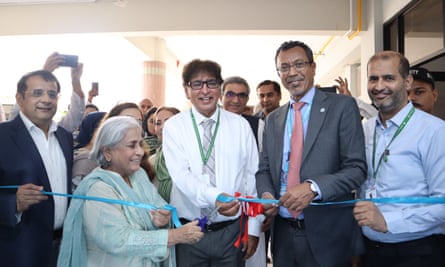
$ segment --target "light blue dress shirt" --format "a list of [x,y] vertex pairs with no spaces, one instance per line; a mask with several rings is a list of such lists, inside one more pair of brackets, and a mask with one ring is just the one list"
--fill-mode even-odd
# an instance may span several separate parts
[[[295,102],[291,97],[287,114],[283,140],[283,146],[282,165],[280,181],[280,196],[284,195],[287,189],[287,179],[289,162],[290,148],[290,143],[293,125],[294,117],[294,111],[292,106]],[[312,105],[315,92],[315,88],[313,86],[300,100],[300,102],[304,102],[305,104],[301,109],[303,127],[304,137],[305,139],[307,131],[308,124],[310,117],[310,113]],[[291,218],[292,216],[286,208],[280,206],[279,214],[283,217],[287,218]],[[303,219],[303,214],[299,215],[299,219]],[[318,186],[316,186],[318,191]]]
[[[385,128],[378,117],[369,120],[364,124],[366,151],[368,167],[368,178],[362,187],[362,198],[368,189],[374,186],[377,198],[406,197],[445,197],[445,121],[416,109],[411,118],[401,132],[387,148],[387,146],[394,134],[413,106],[409,103],[391,119],[386,121],[387,127]],[[363,227],[364,234],[371,240],[390,243],[407,241],[421,238],[435,234],[445,234],[445,204],[377,204],[385,219],[388,229],[387,233],[376,232],[368,227]],[[382,161],[375,179],[373,179],[373,169],[372,165],[374,132],[376,132],[376,150],[375,160],[376,164],[386,148],[389,152],[386,162]]]

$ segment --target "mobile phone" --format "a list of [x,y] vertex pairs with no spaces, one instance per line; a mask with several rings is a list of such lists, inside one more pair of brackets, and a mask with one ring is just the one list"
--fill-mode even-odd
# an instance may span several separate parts
[[97,97],[98,94],[99,96],[99,83],[97,82],[92,82],[92,89]]
[[71,55],[61,54],[64,60],[60,65],[61,66],[65,67],[69,67],[76,68],[78,65],[78,56],[76,55]]
[[329,87],[320,87],[316,88],[318,89],[325,92],[336,93],[337,91],[337,90],[336,86],[331,86]]

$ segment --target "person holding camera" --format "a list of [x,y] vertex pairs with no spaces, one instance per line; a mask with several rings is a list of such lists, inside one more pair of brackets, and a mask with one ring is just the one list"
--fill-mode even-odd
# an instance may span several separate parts
[[[84,93],[82,89],[80,80],[83,72],[83,64],[81,63],[73,64],[77,62],[66,62],[65,55],[59,54],[58,52],[54,52],[47,58],[45,63],[42,69],[50,72],[54,72],[57,68],[64,66],[71,67],[71,73],[72,87],[73,89],[70,103],[68,111],[64,117],[57,123],[62,127],[71,132],[75,131],[79,126],[82,120],[85,109],[85,97]],[[20,109],[18,105],[16,104],[10,114],[9,119],[10,120],[14,119],[18,114]]]

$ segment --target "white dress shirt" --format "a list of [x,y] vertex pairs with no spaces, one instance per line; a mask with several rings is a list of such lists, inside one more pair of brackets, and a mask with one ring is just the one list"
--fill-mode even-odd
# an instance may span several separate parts
[[[51,187],[52,192],[62,193],[67,194],[67,168],[64,155],[60,145],[55,135],[57,129],[57,125],[54,121],[50,126],[48,134],[48,138],[46,138],[45,133],[28,119],[22,112],[18,113],[24,123],[34,142],[39,152],[44,164],[45,168]],[[58,229],[62,227],[65,218],[68,202],[66,197],[54,196],[54,205],[55,209],[54,216],[54,229]]]
[[[214,146],[215,152],[215,165],[216,187],[211,185],[207,175],[203,175],[203,164],[200,153],[199,146],[192,120],[190,110],[185,111],[169,119],[166,123],[163,130],[163,150],[167,166],[173,182],[171,197],[171,204],[176,207],[179,216],[192,221],[200,216],[201,207],[214,209],[217,196],[222,193],[233,195],[238,191],[243,195],[257,196],[256,189],[255,174],[258,167],[258,150],[254,136],[247,120],[236,114],[218,108],[211,118],[216,121],[220,111],[220,122]],[[260,232],[261,218],[249,218],[249,235],[258,236]],[[200,123],[207,118],[200,114],[196,109],[192,108],[198,130],[202,141],[204,132]],[[219,214],[212,222],[226,221],[237,217],[229,218]],[[215,122],[212,133],[216,126]]]

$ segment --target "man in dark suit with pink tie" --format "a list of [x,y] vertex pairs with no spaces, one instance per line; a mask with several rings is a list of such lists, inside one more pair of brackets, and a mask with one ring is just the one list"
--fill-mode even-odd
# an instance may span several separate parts
[[[279,205],[264,205],[266,216],[273,217],[272,232],[272,250],[274,266],[322,267],[350,266],[351,257],[360,253],[362,248],[360,231],[352,215],[352,205],[309,206],[312,201],[324,202],[348,200],[353,198],[352,191],[360,187],[365,179],[367,170],[365,155],[363,130],[361,124],[359,111],[353,97],[322,92],[314,87],[314,79],[316,67],[312,51],[306,44],[296,41],[284,42],[278,49],[275,58],[277,71],[283,85],[288,91],[291,97],[290,102],[273,111],[266,119],[263,141],[263,150],[260,156],[259,170],[256,175],[258,195],[268,199],[279,199]],[[299,164],[295,167],[296,150],[292,144],[296,133],[303,136],[303,145]],[[300,118],[301,132],[293,132],[294,118]],[[291,104],[302,104],[298,116]],[[296,167],[297,171],[291,172]],[[295,185],[292,180],[297,180]]]
[[42,190],[50,192],[69,193],[71,189],[71,183],[69,179],[71,175],[73,154],[73,143],[71,134],[56,124],[52,119],[57,110],[57,105],[60,92],[60,85],[55,76],[50,72],[43,70],[39,70],[24,75],[17,84],[16,100],[20,107],[20,113],[14,120],[0,124],[0,186],[19,185],[18,189],[0,189],[0,255],[2,266],[55,266],[62,231],[62,227],[68,203],[67,198],[49,196],[42,194]]

